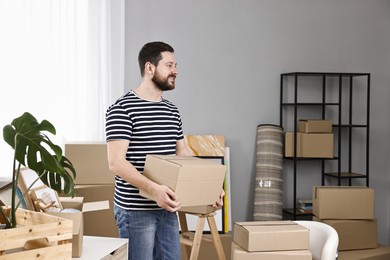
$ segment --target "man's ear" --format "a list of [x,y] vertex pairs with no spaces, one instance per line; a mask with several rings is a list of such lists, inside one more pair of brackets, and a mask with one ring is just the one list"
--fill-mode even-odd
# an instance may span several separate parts
[[148,75],[153,75],[154,73],[155,66],[151,63],[150,62],[146,62],[145,65],[145,73],[150,74]]

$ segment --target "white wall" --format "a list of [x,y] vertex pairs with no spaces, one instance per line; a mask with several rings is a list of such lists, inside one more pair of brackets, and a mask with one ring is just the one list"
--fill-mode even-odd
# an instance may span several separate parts
[[[232,187],[232,207],[233,221],[252,220],[255,165],[256,125],[266,123],[279,124],[279,85],[280,73],[298,71],[364,72],[371,73],[371,104],[370,185],[376,192],[376,215],[379,220],[379,243],[389,244],[390,194],[389,160],[390,148],[388,137],[390,126],[389,108],[390,89],[390,0],[330,0],[326,1],[314,0],[212,0],[183,1],[179,0],[153,1],[149,0],[140,1],[126,0],[126,52],[125,89],[136,87],[140,79],[137,61],[138,51],[145,42],[157,40],[166,41],[175,48],[179,71],[176,89],[165,96],[180,108],[186,134],[221,134],[225,136],[227,146],[231,147]],[[301,180],[300,185],[303,193],[310,192],[310,185]],[[291,196],[291,183],[285,182],[285,196]]]

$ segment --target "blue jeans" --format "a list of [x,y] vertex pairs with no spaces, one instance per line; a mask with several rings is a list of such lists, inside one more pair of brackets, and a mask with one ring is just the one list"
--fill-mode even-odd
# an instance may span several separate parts
[[114,212],[120,238],[129,238],[128,256],[128,260],[151,260],[155,259],[168,260],[180,260],[180,238],[178,222],[176,213],[172,213],[165,210],[124,210],[114,205]]

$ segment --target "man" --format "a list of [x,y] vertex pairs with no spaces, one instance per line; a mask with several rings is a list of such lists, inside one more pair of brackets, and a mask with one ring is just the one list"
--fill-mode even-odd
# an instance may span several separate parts
[[[120,237],[129,239],[129,260],[168,259],[180,260],[180,243],[178,222],[176,212],[180,207],[180,202],[176,195],[169,187],[155,183],[142,175],[143,171],[146,155],[151,154],[189,156],[184,140],[180,115],[178,109],[170,102],[162,97],[163,91],[174,90],[177,73],[177,65],[172,46],[162,42],[151,42],[144,45],[140,51],[138,58],[142,80],[141,84],[121,97],[106,111],[106,134],[109,168],[115,175],[114,212]],[[139,195],[140,188],[153,196],[154,200],[147,199]],[[213,206],[222,206],[223,192],[219,201]]]

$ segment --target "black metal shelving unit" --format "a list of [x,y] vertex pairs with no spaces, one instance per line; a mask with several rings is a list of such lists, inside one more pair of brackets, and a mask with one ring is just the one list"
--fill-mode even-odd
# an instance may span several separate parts
[[[338,187],[346,180],[349,186],[352,186],[352,180],[359,179],[365,179],[365,183],[368,188],[369,184],[369,164],[370,98],[370,73],[307,72],[293,72],[281,74],[280,83],[280,126],[287,130],[289,128],[284,125],[284,116],[293,113],[293,129],[289,130],[294,132],[294,157],[284,159],[293,161],[293,208],[287,208],[283,210],[284,214],[288,214],[294,219],[311,215],[310,213],[304,213],[298,212],[296,203],[297,199],[297,164],[302,161],[313,160],[317,160],[321,162],[321,185],[325,185],[325,178],[336,179]],[[300,110],[311,109],[318,110],[321,115],[321,119],[331,119],[327,114],[329,107],[337,111],[337,118],[333,122],[333,132],[337,138],[334,143],[335,151],[335,156],[332,158],[297,158],[297,136],[296,134]],[[365,130],[365,172],[355,173],[352,169],[353,163],[352,156],[354,152],[352,146],[354,135],[353,130],[358,128]],[[355,87],[366,87],[365,99],[365,121],[358,124],[353,121],[354,112],[353,95]],[[312,100],[305,101],[299,100],[300,80],[309,77],[314,78],[316,83],[309,87],[320,89],[321,101],[312,102]],[[336,171],[327,171],[326,164],[333,161],[337,163]],[[328,101],[327,95],[330,93],[337,97],[336,100]],[[342,151],[342,146],[346,146],[347,156]],[[359,84],[354,84],[355,79],[359,78]],[[286,98],[286,93],[289,89],[288,98]],[[347,115],[345,120],[342,116]]]

